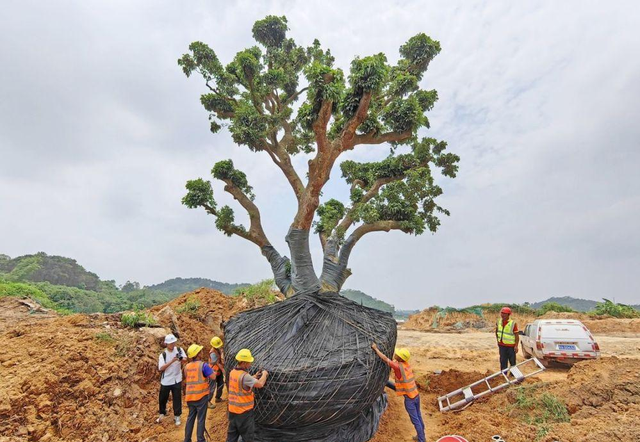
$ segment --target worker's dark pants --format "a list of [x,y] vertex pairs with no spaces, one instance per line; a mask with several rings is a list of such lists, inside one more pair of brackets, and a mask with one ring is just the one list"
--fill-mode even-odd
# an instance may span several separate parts
[[512,366],[516,366],[516,358],[515,347],[508,347],[499,345],[500,363],[500,369],[502,370],[507,369],[508,365]]
[[416,430],[418,438],[418,442],[425,442],[425,427],[422,416],[420,405],[420,397],[419,395],[412,399],[405,395],[405,407]]
[[238,442],[240,436],[242,441],[243,442],[255,442],[255,428],[254,411],[252,410],[241,414],[228,413],[229,424],[226,442]]
[[205,442],[205,428],[208,400],[208,395],[197,401],[188,401],[187,403],[189,411],[185,429],[185,437],[184,442],[191,442],[191,437],[197,416],[197,442]]
[[209,403],[213,400],[214,395],[217,400],[221,399],[224,385],[224,376],[221,372],[215,379],[209,377]]
[[167,386],[161,385],[159,395],[159,414],[165,415],[167,414],[166,407],[169,398],[169,394],[173,395],[172,396],[173,406],[173,411],[175,416],[180,416],[182,411],[182,396],[181,392],[182,388],[181,382],[175,383],[177,384]]

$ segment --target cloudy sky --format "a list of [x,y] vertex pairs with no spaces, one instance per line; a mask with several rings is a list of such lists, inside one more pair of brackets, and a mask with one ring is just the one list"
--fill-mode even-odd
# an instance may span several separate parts
[[[238,238],[227,238],[215,229],[212,218],[180,205],[186,179],[205,176],[216,161],[229,157],[246,172],[256,191],[268,234],[280,250],[296,205],[287,183],[267,157],[235,146],[226,130],[212,136],[198,96],[204,91],[201,81],[185,78],[175,62],[192,40],[208,42],[225,63],[238,51],[253,44],[250,30],[254,21],[268,14],[287,15],[291,29],[289,35],[305,46],[318,38],[345,70],[354,56],[383,52],[396,61],[400,44],[421,31],[440,41],[444,50],[431,65],[422,86],[438,89],[440,100],[430,115],[430,136],[445,140],[462,159],[458,178],[441,182],[446,194],[440,202],[452,212],[435,235],[371,234],[361,241],[351,257],[352,276],[346,284],[403,308],[423,308],[432,304],[462,306],[477,302],[534,301],[563,295],[593,299],[606,297],[629,303],[640,303],[640,8],[637,2],[387,1],[101,1],[46,1],[8,0],[0,17],[0,252],[14,256],[41,251],[72,257],[102,278],[153,284],[175,276],[198,276],[229,282],[252,281],[270,277],[269,267],[255,246]],[[389,149],[379,145],[344,157],[359,160],[382,159]],[[335,172],[324,198],[344,196],[347,188]],[[217,187],[217,198],[224,204],[228,198]],[[306,159],[295,160],[302,174]],[[319,258],[319,244],[313,239],[314,251]]]

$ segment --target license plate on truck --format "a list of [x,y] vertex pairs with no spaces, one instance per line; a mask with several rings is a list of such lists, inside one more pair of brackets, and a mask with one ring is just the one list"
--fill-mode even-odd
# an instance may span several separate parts
[[576,346],[575,345],[563,344],[559,344],[558,346],[558,350],[569,350],[574,351],[576,350]]

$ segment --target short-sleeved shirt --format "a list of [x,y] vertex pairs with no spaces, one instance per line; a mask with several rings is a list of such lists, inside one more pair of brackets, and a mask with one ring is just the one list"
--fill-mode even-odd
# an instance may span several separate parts
[[[168,366],[163,373],[161,380],[161,384],[167,386],[174,385],[182,381],[182,374],[181,363],[177,361]],[[158,362],[158,370],[177,355],[180,348],[176,346],[171,352],[167,349],[162,353],[160,354]],[[180,351],[181,357],[186,358],[184,351]]]
[[400,369],[399,362],[392,360],[389,365],[393,369],[396,379],[400,379],[402,378],[402,374]]
[[254,387],[258,380],[249,374],[247,373],[242,377],[242,381],[243,387],[245,390],[249,390]]
[[[499,346],[508,347],[515,347],[515,344],[507,344],[503,343],[501,339],[500,339],[498,343]],[[516,323],[514,321],[513,328],[513,333],[516,334],[518,333],[518,328]],[[505,321],[503,319],[502,323],[502,327],[505,327],[507,324],[509,320]]]

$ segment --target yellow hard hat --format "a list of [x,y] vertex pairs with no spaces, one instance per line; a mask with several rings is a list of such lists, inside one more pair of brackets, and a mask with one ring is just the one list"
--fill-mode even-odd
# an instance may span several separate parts
[[187,350],[187,354],[189,358],[195,358],[200,352],[203,348],[204,347],[197,344],[191,344]]
[[408,362],[408,361],[410,358],[410,353],[408,349],[404,348],[398,348],[396,349],[395,350],[395,354],[400,357],[403,361]]
[[217,349],[221,347],[222,347],[223,343],[222,339],[220,337],[216,336],[212,338],[210,342],[211,346]]
[[236,355],[236,360],[239,362],[247,362],[251,363],[255,360],[254,359],[249,349],[241,349]]

